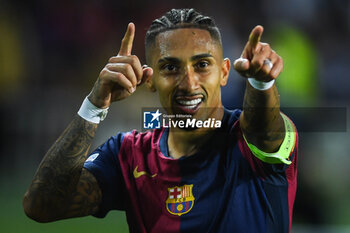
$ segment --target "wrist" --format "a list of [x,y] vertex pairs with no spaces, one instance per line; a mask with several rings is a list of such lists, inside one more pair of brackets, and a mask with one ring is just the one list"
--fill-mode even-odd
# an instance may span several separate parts
[[266,90],[270,89],[274,84],[275,83],[275,79],[273,79],[267,82],[257,80],[254,78],[248,78],[248,81],[251,86],[255,89],[263,91]]
[[106,108],[99,108],[92,104],[88,98],[89,97],[86,97],[83,102],[78,112],[78,115],[84,119],[90,122],[97,124],[104,120],[108,112],[108,107]]

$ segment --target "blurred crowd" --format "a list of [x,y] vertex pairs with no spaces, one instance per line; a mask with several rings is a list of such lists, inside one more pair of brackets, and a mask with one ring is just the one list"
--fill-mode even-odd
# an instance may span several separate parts
[[[285,68],[278,80],[282,107],[338,107],[345,108],[345,119],[350,103],[350,75],[350,1],[340,0],[288,0],[284,1],[272,0],[250,1],[226,0],[207,1],[193,0],[166,1],[162,0],[144,1],[139,0],[119,1],[104,0],[52,1],[37,0],[29,1],[18,1],[2,0],[0,4],[0,96],[1,132],[0,163],[1,177],[31,177],[46,151],[74,116],[84,98],[90,91],[100,71],[111,56],[116,55],[128,22],[134,22],[136,26],[136,35],[132,53],[137,55],[144,64],[144,35],[153,20],[172,8],[194,8],[206,15],[213,16],[222,32],[224,51],[224,55],[234,61],[240,54],[247,40],[251,29],[258,24],[263,25],[265,29],[262,40],[267,42],[284,58]],[[350,172],[348,168],[350,161],[349,131],[346,125],[338,132],[300,132],[299,183],[294,216],[295,222],[301,224],[337,224],[350,225]],[[94,144],[96,146],[120,130],[141,129],[141,107],[159,106],[156,95],[141,87],[133,96],[112,106],[108,118],[101,126]],[[240,108],[243,100],[245,81],[232,69],[228,85],[222,89],[224,105],[229,108]],[[328,119],[326,110],[322,119]],[[303,121],[296,116],[295,122]]]

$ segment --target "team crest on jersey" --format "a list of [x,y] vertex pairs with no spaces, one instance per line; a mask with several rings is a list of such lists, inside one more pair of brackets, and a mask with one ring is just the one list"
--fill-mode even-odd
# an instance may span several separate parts
[[166,201],[166,209],[167,209],[169,213],[180,216],[189,212],[192,208],[194,204],[195,199],[192,192],[193,184],[189,185],[184,185],[180,187],[178,186],[168,188],[168,197]]

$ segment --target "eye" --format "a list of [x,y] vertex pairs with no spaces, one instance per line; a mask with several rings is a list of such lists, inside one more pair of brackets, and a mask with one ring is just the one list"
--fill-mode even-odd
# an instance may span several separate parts
[[205,61],[201,61],[196,64],[198,68],[203,69],[209,66],[209,62]]
[[163,70],[169,72],[173,72],[177,70],[177,67],[173,64],[165,64],[162,68]]

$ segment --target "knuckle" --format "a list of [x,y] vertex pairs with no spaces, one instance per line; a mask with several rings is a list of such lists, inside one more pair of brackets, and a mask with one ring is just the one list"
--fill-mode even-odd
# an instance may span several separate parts
[[283,60],[281,56],[278,55],[278,61],[282,63],[283,65]]
[[283,59],[279,56],[277,56],[275,61],[275,65],[283,65]]
[[254,67],[262,67],[263,65],[263,59],[258,59],[254,61],[253,64]]
[[130,73],[132,70],[132,66],[130,64],[126,63],[124,63],[123,66],[123,68],[126,73]]
[[118,71],[115,75],[115,77],[118,81],[119,80],[123,79],[123,74],[119,72]]
[[273,72],[270,76],[272,77],[270,78],[276,79],[279,73],[278,72]]
[[113,56],[109,58],[108,62],[111,63],[115,60],[116,56]]
[[99,75],[101,77],[105,76],[108,72],[108,70],[105,66],[101,71]]
[[138,57],[135,55],[130,55],[131,61],[136,64],[137,60],[138,62]]
[[138,63],[138,59],[136,55],[131,55],[130,58],[130,63],[132,66],[136,66]]
[[127,77],[133,84],[134,85],[136,84],[136,80],[133,79],[135,79],[134,76],[135,76],[132,66],[130,64],[126,63],[125,65],[124,63],[123,69],[124,67],[124,72]]
[[271,48],[269,44],[268,43],[264,43],[263,47],[263,51],[267,51],[271,50]]
[[104,69],[108,69],[112,68],[113,64],[112,66],[112,63],[107,63]]

